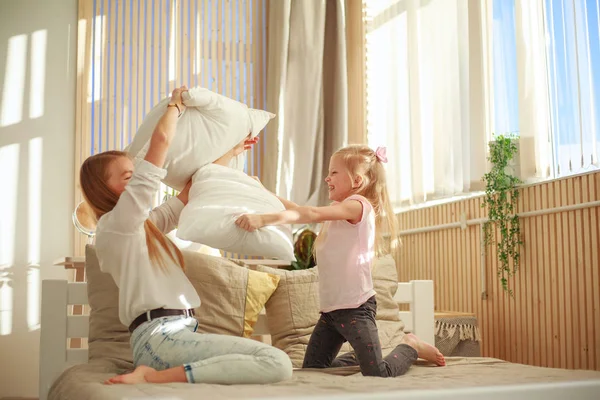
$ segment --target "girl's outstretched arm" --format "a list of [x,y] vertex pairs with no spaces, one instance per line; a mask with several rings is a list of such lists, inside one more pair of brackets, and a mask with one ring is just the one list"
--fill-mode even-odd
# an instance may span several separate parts
[[278,196],[275,196],[279,199],[286,209],[287,210],[294,210],[300,207],[299,205],[291,201],[285,199]]
[[346,220],[352,223],[356,223],[360,221],[362,216],[362,204],[357,200],[351,200],[342,202],[334,205],[321,207],[311,207],[301,206],[277,213],[267,214],[245,214],[241,216],[236,220],[236,224],[241,228],[251,232],[264,226],[269,225],[316,223],[327,221],[342,220]]

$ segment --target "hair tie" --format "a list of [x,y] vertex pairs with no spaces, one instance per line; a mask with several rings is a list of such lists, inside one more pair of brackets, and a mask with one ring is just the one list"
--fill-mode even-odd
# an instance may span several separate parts
[[388,161],[386,153],[386,147],[382,146],[381,146],[376,149],[375,154],[378,160],[383,163],[387,163]]

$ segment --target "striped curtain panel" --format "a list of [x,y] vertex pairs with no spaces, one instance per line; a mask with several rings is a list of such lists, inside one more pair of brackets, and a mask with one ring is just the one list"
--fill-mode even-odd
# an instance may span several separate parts
[[[267,0],[79,0],[78,16],[77,65],[78,70],[76,110],[75,187],[75,205],[82,200],[78,175],[80,165],[88,156],[108,150],[125,148],[131,141],[147,112],[176,87],[183,85],[204,87],[242,102],[253,108],[266,108],[266,34]],[[261,176],[262,156],[266,141],[264,131],[260,144],[248,154],[247,173]],[[75,231],[75,255],[83,254],[85,236]]]

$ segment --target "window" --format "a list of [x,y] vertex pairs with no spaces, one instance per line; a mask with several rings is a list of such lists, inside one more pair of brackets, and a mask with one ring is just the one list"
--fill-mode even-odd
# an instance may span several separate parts
[[519,137],[519,155],[514,165],[524,181],[558,177],[599,168],[600,135],[600,0],[484,0],[477,2],[434,0],[419,2],[404,0],[365,0],[368,141],[371,147],[387,144],[390,162],[388,168],[390,195],[396,205],[413,204],[481,189],[480,180],[487,167],[488,141],[498,134]]
[[[548,0],[536,1],[514,0],[491,0],[493,12],[491,27],[492,68],[491,91],[493,95],[493,117],[492,128],[495,134],[510,133],[518,137],[524,127],[529,130],[528,136],[536,142],[531,154],[521,154],[521,161],[528,157],[536,158],[535,172],[526,173],[522,179],[555,177],[584,172],[598,167],[598,155],[600,139],[600,131],[598,126],[600,83],[600,56],[599,24],[600,16],[598,0]],[[520,20],[514,16],[520,12]],[[531,49],[540,46],[540,51]],[[519,84],[522,92],[518,92]]]
[[598,0],[544,0],[546,41],[547,45],[547,64],[549,79],[549,89],[554,171],[557,177],[585,171],[598,167],[598,153],[600,149],[600,127],[598,126],[600,113],[600,48],[599,33],[600,9]]
[[492,45],[493,59],[492,63],[493,85],[493,120],[492,127],[494,135],[505,135],[518,136],[519,131],[518,84],[517,75],[515,15],[515,0],[493,0],[492,16]]

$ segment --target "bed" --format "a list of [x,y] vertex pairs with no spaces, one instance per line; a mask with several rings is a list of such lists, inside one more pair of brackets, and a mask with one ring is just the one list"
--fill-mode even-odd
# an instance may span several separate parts
[[[70,283],[64,280],[43,280],[42,285],[42,307],[40,361],[40,400],[57,399],[105,400],[114,399],[143,399],[182,400],[208,398],[213,400],[228,399],[345,399],[446,399],[450,398],[491,400],[496,398],[531,399],[596,399],[600,390],[600,372],[594,371],[551,369],[515,364],[492,358],[448,358],[446,367],[435,367],[419,361],[405,376],[387,379],[362,376],[357,367],[334,368],[326,370],[295,369],[291,380],[269,385],[150,384],[138,385],[102,385],[103,381],[109,377],[132,369],[131,357],[126,355],[127,333],[105,328],[109,323],[105,314],[101,317],[92,313],[88,316],[67,315],[68,305],[95,303],[100,297],[104,301],[109,297],[107,289],[97,290],[98,280],[88,265],[88,283]],[[402,331],[412,332],[432,343],[434,322],[433,281],[415,281],[399,283],[395,280],[392,300],[399,304],[409,303],[409,311],[398,312],[397,305],[393,321],[402,321]],[[274,314],[283,301],[275,291],[280,290],[287,295],[295,290],[290,284],[290,277],[302,276],[302,290],[315,283],[306,279],[309,273],[297,274],[286,271],[277,273],[283,278],[253,323],[252,335],[261,337],[273,333],[272,337],[279,347],[284,346],[292,360],[299,359],[298,348],[302,348],[298,341],[292,343],[289,335],[284,340],[274,324],[285,317]],[[90,338],[90,349],[72,349],[67,347],[67,338]],[[219,264],[218,271],[230,269],[226,276],[248,276],[247,268]],[[113,306],[95,306],[109,313],[116,313]],[[211,279],[203,272],[196,277],[203,282]],[[250,277],[241,286],[250,287]],[[215,320],[223,319],[222,315],[215,315]],[[391,282],[393,277],[386,276],[386,282]],[[208,294],[202,300],[210,302]],[[113,336],[122,338],[111,342]],[[296,318],[295,325],[301,325]]]

